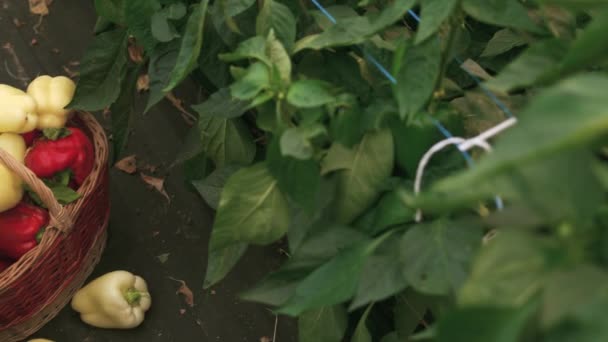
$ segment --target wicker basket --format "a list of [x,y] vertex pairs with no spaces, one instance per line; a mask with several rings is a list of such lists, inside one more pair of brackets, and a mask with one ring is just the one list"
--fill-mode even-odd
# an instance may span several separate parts
[[96,156],[95,165],[92,172],[78,190],[82,196],[79,200],[64,207],[57,202],[48,187],[30,171],[4,151],[0,150],[0,162],[7,166],[24,180],[39,196],[50,211],[51,221],[40,244],[5,271],[0,274],[0,342],[13,342],[20,341],[34,333],[55,316],[69,301],[73,295],[83,284],[99,260],[105,246],[107,225],[109,216],[108,149],[106,136],[102,128],[91,114],[80,112],[70,121],[71,125],[81,128],[88,134],[94,144]]

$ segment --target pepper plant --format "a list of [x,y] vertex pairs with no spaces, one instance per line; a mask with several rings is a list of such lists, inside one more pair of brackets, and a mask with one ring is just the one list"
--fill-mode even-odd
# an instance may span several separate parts
[[[608,221],[606,143],[608,128],[608,1],[562,0],[323,0],[318,6],[307,0],[96,0],[98,20],[95,37],[84,58],[72,108],[96,110],[111,108],[115,148],[119,151],[126,139],[137,75],[147,71],[150,81],[148,110],[182,82],[193,82],[208,94],[205,101],[192,107],[199,115],[181,159],[205,176],[192,182],[208,205],[217,211],[209,247],[205,286],[214,286],[227,275],[251,245],[285,244],[288,256],[282,266],[240,296],[273,307],[277,313],[298,317],[300,341],[539,341],[598,341],[608,339]],[[513,112],[519,122],[492,141],[494,152],[474,151],[468,163],[455,147],[434,156],[425,172],[421,195],[412,192],[417,165],[424,153],[447,133],[470,138],[504,121]],[[143,47],[144,58],[129,59],[128,48]],[[418,224],[413,217],[418,208],[425,218]]]

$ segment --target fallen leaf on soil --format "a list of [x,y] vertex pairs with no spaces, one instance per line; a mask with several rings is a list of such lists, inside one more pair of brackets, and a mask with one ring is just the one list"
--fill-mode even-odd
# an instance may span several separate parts
[[157,237],[160,233],[160,231],[154,231],[152,234],[153,237]]
[[138,92],[146,91],[149,90],[149,77],[147,74],[143,74],[139,76],[136,87]]
[[79,74],[79,72],[74,71],[69,68],[66,66],[62,66],[63,69],[70,78],[74,78],[78,76]]
[[136,45],[133,43],[129,45],[128,50],[129,56],[131,60],[135,63],[139,64],[143,62],[143,56],[144,50],[143,52],[143,47]]
[[187,285],[185,281],[169,277],[170,279],[180,283],[181,285],[179,289],[177,290],[176,294],[182,294],[184,297],[185,301],[188,306],[193,307],[194,305],[194,297],[193,293],[189,287]]
[[180,309],[179,311],[180,315],[184,315],[186,312],[186,310],[184,309]]
[[60,52],[61,51],[57,48],[52,48],[51,51],[56,54],[59,54]]
[[156,258],[163,264],[167,262],[169,258],[170,254],[171,253],[165,253],[158,255]]
[[34,46],[38,44],[38,42],[36,38],[32,38],[31,43],[30,41],[30,46]]
[[13,18],[13,22],[16,27],[19,28],[23,26],[24,24],[25,23],[21,21],[21,20],[17,18]]
[[80,65],[80,61],[74,60],[76,61],[72,61],[68,62],[68,65],[71,66],[78,66]]
[[196,117],[185,109],[183,105],[183,101],[175,96],[171,91],[164,96],[173,104],[173,106],[181,112],[182,116],[188,125],[193,125],[196,120]]
[[22,82],[26,87],[29,82],[29,79],[21,62],[15,51],[13,46],[10,42],[6,42],[2,47],[10,56],[12,60],[14,66],[16,70],[16,74],[12,72],[9,68],[8,63],[8,59],[4,59],[4,65],[5,69],[9,76],[13,78]]
[[265,336],[260,338],[260,342],[270,342],[273,340],[269,337]]
[[136,160],[136,155],[131,155],[122,159],[116,163],[115,163],[114,167],[124,172],[129,174],[133,174],[137,171]]
[[165,179],[153,177],[142,173],[140,175],[143,181],[154,188],[155,189],[160,193],[170,202],[170,198],[166,192],[164,188],[164,180]]
[[155,173],[158,168],[158,166],[147,164],[144,165],[139,168],[150,173]]
[[52,2],[52,0],[29,0],[29,8],[31,13],[34,14],[44,16],[49,14],[49,11],[48,6],[50,6]]

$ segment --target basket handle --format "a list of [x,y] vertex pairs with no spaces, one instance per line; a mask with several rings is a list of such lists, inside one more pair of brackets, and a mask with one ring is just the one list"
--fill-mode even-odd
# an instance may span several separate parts
[[50,217],[50,227],[54,227],[63,232],[68,232],[72,225],[72,220],[64,209],[62,205],[57,201],[49,187],[30,170],[2,148],[0,148],[0,163],[5,165],[10,170],[23,180],[40,198],[49,211]]

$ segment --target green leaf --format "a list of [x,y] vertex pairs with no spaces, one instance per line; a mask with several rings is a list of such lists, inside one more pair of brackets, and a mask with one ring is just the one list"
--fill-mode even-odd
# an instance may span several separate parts
[[349,17],[341,19],[334,25],[328,28],[323,33],[314,35],[307,36],[297,42],[294,48],[294,53],[304,49],[310,49],[319,50],[331,47],[346,46],[362,43],[375,34],[401,19],[406,12],[414,6],[416,0],[396,0],[389,5],[378,14],[367,17]]
[[591,265],[578,265],[571,268],[551,275],[547,281],[546,286],[543,292],[543,301],[541,319],[542,326],[547,327],[554,326],[564,320],[576,318],[586,309],[590,307],[601,298],[606,298],[608,287],[608,274],[603,270]]
[[250,100],[260,93],[261,91],[270,87],[270,77],[268,69],[264,64],[258,62],[251,65],[247,70],[244,76],[230,86],[231,93],[234,98],[241,100]]
[[151,17],[151,32],[153,37],[160,42],[168,42],[176,38],[180,37],[174,26],[168,20],[167,16],[162,12],[155,12]]
[[336,305],[308,311],[300,315],[298,321],[299,329],[299,342],[341,342],[345,334],[348,321],[346,310],[342,306]]
[[158,0],[129,0],[125,2],[125,18],[129,33],[133,35],[139,45],[143,46],[148,55],[152,54],[155,49],[157,42],[152,35],[151,28],[151,17],[161,6]]
[[548,268],[548,261],[544,253],[548,246],[547,242],[526,233],[514,231],[508,231],[502,230],[481,249],[475,260],[469,277],[460,290],[458,296],[458,301],[461,305],[472,306],[496,306],[519,307],[527,302],[545,285]]
[[154,50],[150,57],[148,69],[149,83],[150,91],[147,104],[145,110],[146,113],[155,105],[164,98],[166,92],[163,90],[169,82],[171,74],[177,59],[178,53],[178,48],[174,41],[174,43],[168,44]]
[[179,2],[175,3],[173,3],[163,9],[163,13],[165,14],[168,19],[174,20],[178,20],[184,17],[187,13],[187,8],[183,3]]
[[310,273],[309,269],[283,267],[283,268],[265,277],[262,281],[240,295],[243,300],[251,301],[274,306],[279,306],[285,303],[293,294],[299,282],[303,279]]
[[356,224],[357,228],[365,233],[373,236],[383,232],[388,228],[393,226],[407,223],[413,221],[415,214],[415,210],[409,207],[404,206],[400,196],[396,191],[392,191],[383,195],[375,206],[370,210],[366,212]]
[[212,245],[217,246],[229,245],[240,242],[264,245],[271,243],[282,237],[286,232],[289,221],[287,204],[284,197],[278,188],[277,184],[268,171],[264,163],[259,163],[250,167],[239,170],[228,179],[222,192],[213,231],[213,238]]
[[135,113],[135,108],[134,97],[136,89],[137,80],[139,75],[140,67],[133,67],[127,71],[127,75],[124,80],[121,93],[118,98],[110,107],[112,122],[112,140],[114,147],[114,159],[118,158],[121,154],[127,142]]
[[[291,154],[283,152],[283,137],[279,146],[279,141],[273,140],[268,148],[267,156],[266,160],[270,171],[278,182],[279,187],[284,194],[293,200],[304,208],[309,212],[313,211],[319,190],[321,181],[320,170],[319,165],[313,160],[303,160],[299,158],[294,158]],[[284,136],[289,130],[284,132]]]
[[166,92],[171,90],[176,86],[195,68],[201,49],[203,41],[203,31],[208,4],[209,0],[201,0],[201,4],[196,7],[189,17],[181,43],[181,47],[168,85],[162,90]]
[[537,33],[543,32],[531,19],[526,8],[520,3],[516,1],[506,0],[463,0],[462,5],[465,12],[472,17],[482,22],[489,24]]
[[304,160],[310,159],[313,156],[314,148],[303,131],[303,130],[296,127],[294,128],[290,128],[284,131],[280,139],[280,149],[281,155],[293,157],[297,159]]
[[495,78],[486,83],[489,88],[498,92],[507,92],[516,89],[533,85],[540,80],[546,74],[556,70],[560,62],[566,53],[568,46],[564,41],[556,39],[550,39],[532,45],[527,49],[516,59],[506,66],[502,72]]
[[482,230],[476,225],[465,222],[452,222],[445,220],[438,220],[432,223],[416,225],[406,232],[401,239],[401,261],[403,265],[403,272],[408,282],[418,291],[426,294],[443,295],[455,292],[467,277],[469,266],[481,242]]
[[310,108],[319,106],[333,102],[335,99],[331,92],[327,83],[316,80],[300,80],[295,82],[291,85],[287,94],[287,101],[294,106],[301,108]]
[[253,139],[245,124],[241,118],[227,119],[214,117],[200,116],[198,125],[201,136],[202,148],[210,159],[214,162],[216,167],[221,167],[227,164],[234,163],[243,165],[247,165],[251,163],[255,157],[256,149]]
[[67,108],[94,111],[101,110],[107,107],[117,99],[121,89],[121,85],[126,72],[127,58],[127,32],[121,29],[102,33],[96,36],[92,43],[88,48],[83,58],[80,72],[80,76],[74,96]]
[[351,168],[353,160],[355,159],[355,151],[352,149],[350,149],[339,143],[332,144],[325,157],[322,161],[322,165],[321,174],[325,175],[331,172],[342,170],[347,170]]
[[380,341],[381,342],[400,342],[401,340],[399,338],[398,334],[395,332],[391,332],[383,337]]
[[459,2],[458,0],[426,0],[421,3],[422,7],[421,15],[422,19],[416,35],[416,42],[419,43],[427,39],[437,32],[442,23],[452,14]]
[[268,35],[266,47],[266,51],[273,66],[273,70],[278,70],[279,77],[285,84],[289,84],[291,80],[292,64],[289,55],[280,41],[275,38],[274,31],[272,29]]
[[[394,151],[392,134],[387,130],[366,134],[359,145],[353,149],[348,169],[338,171],[338,189],[334,205],[336,218],[339,222],[348,223],[355,219],[377,199],[380,193],[380,188],[385,179],[389,177],[393,171]],[[336,163],[326,160],[324,165]]]
[[262,62],[267,66],[271,68],[272,64],[267,55],[267,38],[260,36],[255,36],[244,41],[239,44],[235,51],[228,53],[220,54],[219,57],[221,61],[231,62],[254,58]]
[[264,163],[259,163],[253,166],[239,170],[230,177],[224,186],[214,224],[209,249],[209,268],[213,267],[213,272],[208,270],[205,282],[208,287],[220,281],[230,270],[242,255],[248,243],[264,245],[274,242],[286,233],[289,222],[288,208],[285,199],[278,189],[276,182],[268,172]]
[[608,9],[593,19],[593,20],[577,38],[572,45],[565,57],[560,66],[560,72],[555,75],[556,79],[580,70],[585,70],[600,63],[608,60],[608,44],[604,38],[605,34],[608,30]]
[[367,308],[361,317],[356,327],[352,339],[351,337],[351,342],[372,342],[372,337],[370,332],[366,325],[367,320],[370,312],[373,307],[373,303],[367,307]]
[[449,314],[439,322],[438,335],[437,341],[442,342],[485,342],[489,341],[498,342],[516,342],[521,341],[524,330],[536,307],[535,305],[527,305],[520,308],[510,309],[506,309],[486,307],[463,308]]
[[361,278],[359,282],[356,294],[350,305],[349,310],[353,310],[374,302],[384,300],[403,290],[408,285],[402,271],[404,267],[400,261],[400,244],[398,239],[389,239],[380,246],[374,255],[369,257],[364,266]]
[[256,33],[260,36],[268,36],[271,30],[274,30],[276,36],[288,52],[292,51],[296,36],[296,21],[295,17],[289,8],[282,3],[272,0],[264,0],[263,5],[258,15],[256,22]]
[[227,118],[227,119],[239,117],[245,113],[249,107],[249,102],[232,98],[229,88],[222,88],[210,95],[206,101],[200,104],[191,107],[202,116],[221,118]]
[[497,31],[489,41],[481,55],[481,57],[491,57],[499,55],[509,51],[516,47],[524,45],[527,43],[521,35],[517,33],[510,29],[504,29]]
[[[340,253],[340,251],[364,242],[368,242],[369,238],[365,235],[349,227],[338,225],[328,222],[323,218],[312,224],[306,234],[305,238],[297,246],[293,252],[289,263],[290,267],[307,268],[315,268],[329,261]],[[290,230],[290,237],[293,236]]]
[[409,341],[416,328],[423,322],[425,321],[425,317],[432,304],[432,297],[422,295],[409,288],[395,297],[394,314],[394,324],[401,342],[404,339]]
[[[603,91],[608,85],[608,77],[589,74],[570,78],[539,94],[520,115],[519,124],[506,132],[498,139],[493,153],[484,158],[472,169],[440,181],[431,189],[442,194],[455,194],[464,190],[460,195],[465,196],[468,188],[477,186],[485,180],[490,180],[499,175],[516,170],[523,165],[542,162],[548,158],[555,157],[594,141],[603,135],[608,131],[608,99]],[[447,206],[446,197],[442,196],[443,205]],[[585,172],[580,167],[577,172]],[[485,192],[491,191],[489,186]],[[507,188],[501,191],[510,191]]]
[[222,280],[238,262],[245,253],[247,249],[247,243],[238,243],[222,247],[214,247],[213,236],[212,234],[207,264],[207,268],[204,283],[204,288],[207,289]]
[[399,107],[399,114],[401,118],[406,118],[411,119],[416,114],[422,110],[425,105],[431,98],[435,89],[440,72],[441,66],[441,49],[439,40],[432,37],[418,45],[410,47],[404,55],[401,64],[402,66],[396,75],[397,84],[393,87],[395,97]]
[[254,0],[221,0],[220,3],[224,12],[226,18],[231,18],[236,16],[242,13],[248,9],[257,2]]
[[314,271],[297,286],[295,293],[277,312],[292,316],[296,316],[307,310],[340,303],[349,299],[355,294],[359,277],[365,261],[368,257],[384,239],[386,237],[382,237],[370,242],[361,242],[343,250],[333,259]]
[[216,210],[218,210],[221,193],[228,178],[242,167],[234,164],[230,164],[223,167],[215,169],[211,174],[204,179],[192,181],[192,184],[201,196],[210,207]]
[[105,18],[114,23],[119,24],[123,24],[125,21],[125,7],[126,5],[124,0],[95,0],[94,2],[96,11],[99,16]]
[[50,188],[52,191],[55,198],[60,204],[65,205],[69,204],[79,199],[81,195],[69,187],[65,185],[55,184],[46,184],[51,185]]

